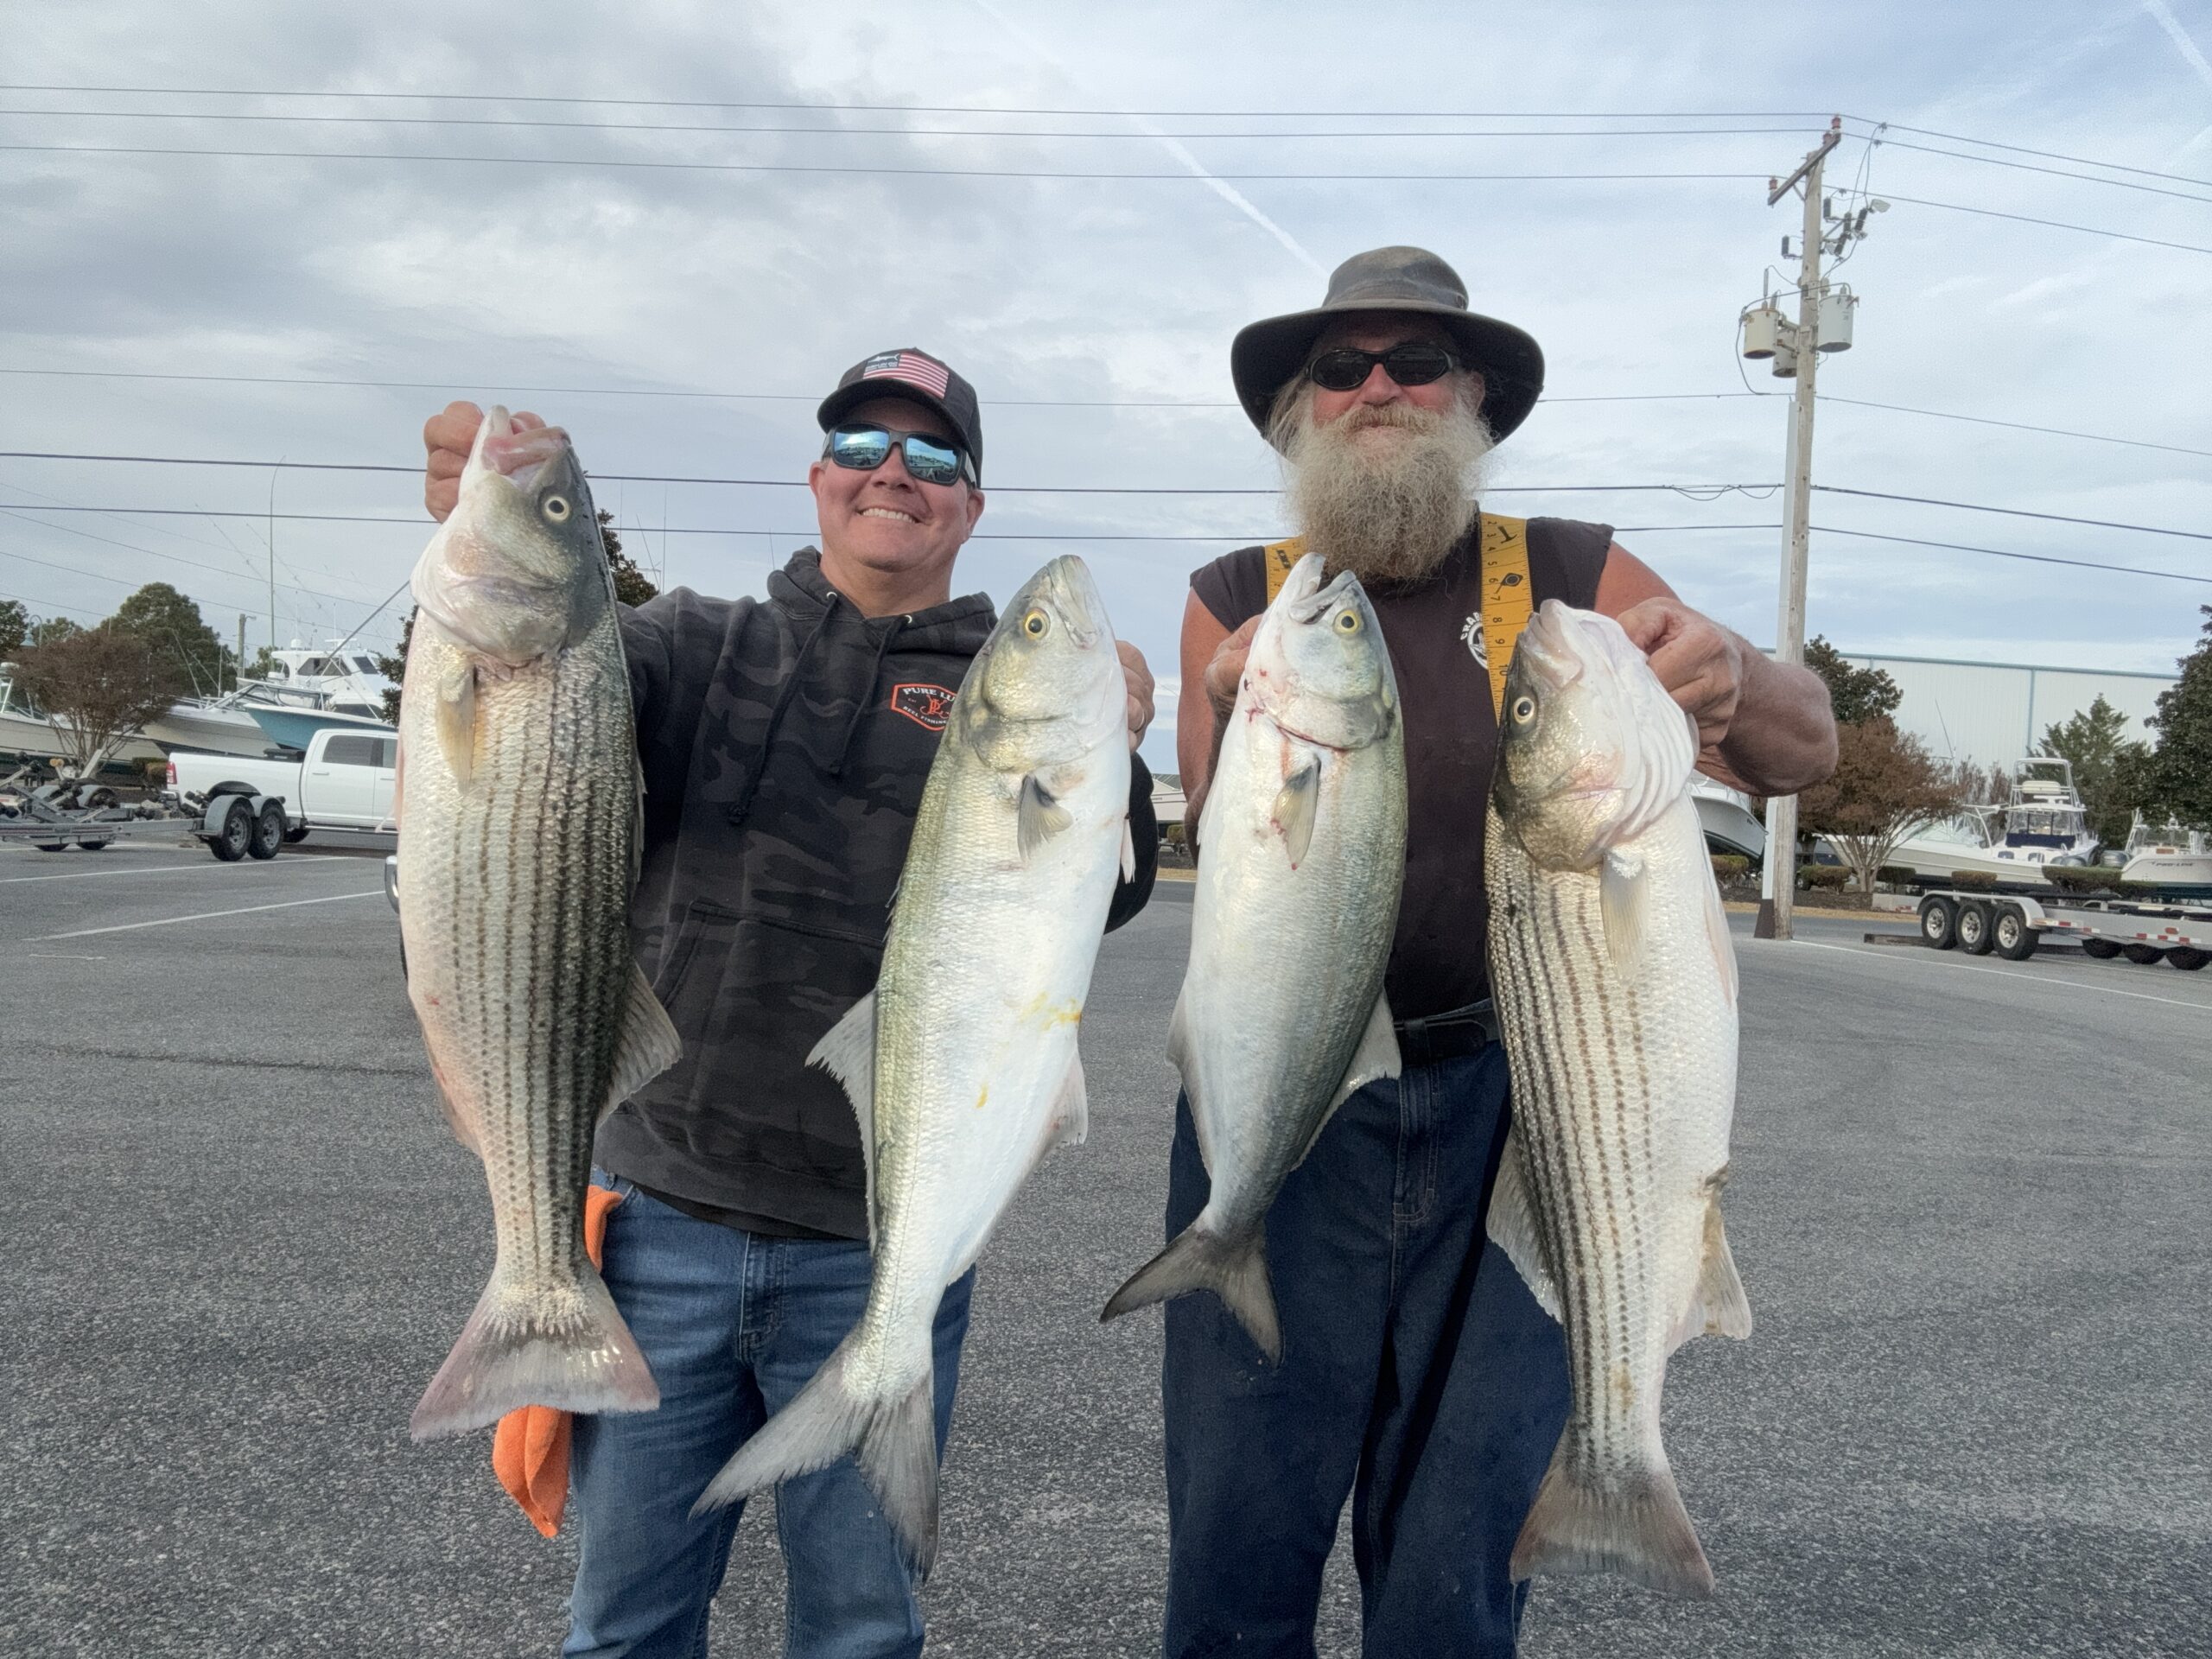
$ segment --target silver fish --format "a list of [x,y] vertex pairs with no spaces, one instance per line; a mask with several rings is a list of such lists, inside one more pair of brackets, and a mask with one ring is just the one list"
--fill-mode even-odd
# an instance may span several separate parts
[[642,797],[631,699],[611,582],[589,491],[564,432],[519,430],[495,407],[479,430],[454,512],[423,552],[411,582],[418,606],[402,698],[398,887],[410,991],[451,1126],[482,1159],[493,1202],[498,1255],[489,1284],[411,1420],[416,1440],[479,1427],[526,1403],[594,1414],[648,1409],[659,1402],[655,1382],[582,1244],[582,1213],[595,1127],[602,1114],[677,1059],[678,1038],[632,957],[625,915],[640,851]]
[[737,1451],[698,1501],[707,1510],[821,1468],[852,1452],[917,1571],[926,1573],[936,1555],[938,1510],[931,1333],[944,1288],[973,1264],[1013,1197],[1047,1151],[1085,1137],[1088,1106],[1076,1039],[1118,872],[1132,871],[1125,683],[1103,604],[1081,559],[1054,559],[1020,589],[965,675],[927,781],[898,892],[878,983],[817,1046],[810,1059],[841,1079],[855,1108],[867,1159],[874,1274],[862,1319],[803,1390]]
[[1113,1295],[1103,1319],[1202,1287],[1218,1294],[1269,1359],[1280,1358],[1281,1338],[1265,1257],[1265,1217],[1285,1179],[1302,1161],[1338,1104],[1364,1082],[1399,1074],[1400,1057],[1383,988],[1403,873],[1407,810],[1402,724],[1388,648],[1367,595],[1349,571],[1325,583],[1321,556],[1307,554],[1290,573],[1255,633],[1203,811],[1189,966],[1170,1029],[1170,1057],[1181,1074],[1211,1183],[1208,1204],[1190,1226]]
[[1513,1119],[1486,1224],[1542,1304],[1567,1329],[1574,1405],[1511,1557],[1514,1576],[1611,1570],[1677,1594],[1709,1595],[1713,1576],[1675,1484],[1661,1434],[1661,1393],[1669,1355],[1702,1332],[1748,1336],[1751,1317],[1723,1230],[1719,1199],[1726,1175],[1738,1052],[1737,973],[1729,935],[1688,784],[1698,751],[1694,727],[1614,620],[1549,601],[1520,638],[1509,676],[1487,836],[1491,969],[1513,1076]]

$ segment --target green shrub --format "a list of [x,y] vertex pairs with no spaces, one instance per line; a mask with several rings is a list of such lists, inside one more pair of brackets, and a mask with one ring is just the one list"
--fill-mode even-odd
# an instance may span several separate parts
[[2044,867],[2043,874],[2050,884],[2066,892],[2079,893],[2120,890],[2122,885],[2119,871],[2089,867],[2047,866]]
[[1807,865],[1799,867],[1798,880],[1800,887],[1818,891],[1841,892],[1849,882],[1853,873],[1847,865]]
[[1716,880],[1722,882],[1738,880],[1748,875],[1751,868],[1751,861],[1748,856],[1739,854],[1716,854],[1711,855],[1711,864]]
[[1909,867],[1883,865],[1877,870],[1877,881],[1892,887],[1904,887],[1917,883],[1923,879],[1917,871]]
[[1957,888],[1977,891],[1994,890],[1999,878],[1993,873],[1973,871],[1953,871],[1950,876],[1950,885]]

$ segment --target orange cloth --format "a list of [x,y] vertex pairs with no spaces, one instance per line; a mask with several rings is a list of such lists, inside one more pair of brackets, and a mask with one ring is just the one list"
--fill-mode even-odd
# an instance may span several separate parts
[[[512,1411],[498,1421],[491,1459],[496,1478],[543,1536],[553,1537],[558,1531],[567,1497],[572,1421],[570,1413],[533,1404]],[[588,1256],[595,1267],[601,1263],[607,1217],[622,1199],[620,1192],[594,1185],[588,1190],[584,1216],[584,1240]]]

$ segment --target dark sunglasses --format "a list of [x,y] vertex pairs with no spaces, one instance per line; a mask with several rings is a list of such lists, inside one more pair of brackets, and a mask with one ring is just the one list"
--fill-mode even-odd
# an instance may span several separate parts
[[1356,391],[1365,383],[1373,367],[1380,364],[1395,384],[1408,387],[1434,383],[1459,366],[1456,356],[1444,347],[1430,344],[1404,343],[1379,353],[1341,346],[1321,353],[1309,362],[1306,372],[1311,382],[1325,390],[1341,392]]
[[823,456],[842,468],[870,472],[885,464],[895,442],[899,448],[905,469],[917,481],[949,486],[965,476],[975,482],[973,469],[965,453],[959,446],[923,433],[895,430],[874,423],[836,426],[826,436]]

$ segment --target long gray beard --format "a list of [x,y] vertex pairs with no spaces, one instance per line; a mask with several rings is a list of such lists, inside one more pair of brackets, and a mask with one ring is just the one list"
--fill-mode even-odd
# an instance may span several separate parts
[[[1484,463],[1495,441],[1480,416],[1459,404],[1442,413],[1399,404],[1357,407],[1325,426],[1312,423],[1309,397],[1301,397],[1279,420],[1291,515],[1311,550],[1321,551],[1331,573],[1350,569],[1364,582],[1407,582],[1426,578],[1443,563],[1473,521]],[[1399,429],[1403,436],[1362,442],[1357,435],[1376,426]]]

